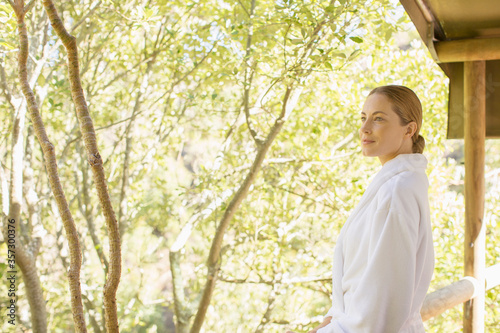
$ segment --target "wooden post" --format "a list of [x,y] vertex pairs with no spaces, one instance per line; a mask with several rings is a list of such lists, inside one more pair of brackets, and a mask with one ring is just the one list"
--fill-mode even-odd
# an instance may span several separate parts
[[475,277],[479,283],[479,289],[476,297],[464,303],[464,333],[484,333],[484,313],[485,307],[484,303],[485,269],[485,227],[483,223],[485,183],[484,171],[485,163],[485,61],[469,61],[464,63],[464,100],[465,179],[465,243],[464,264],[465,276]]

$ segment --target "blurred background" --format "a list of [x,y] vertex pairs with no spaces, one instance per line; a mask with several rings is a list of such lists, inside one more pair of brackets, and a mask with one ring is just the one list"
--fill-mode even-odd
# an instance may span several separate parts
[[[446,140],[448,79],[433,61],[399,1],[257,1],[253,0],[87,1],[55,3],[66,28],[77,38],[82,84],[96,133],[113,205],[119,223],[122,245],[122,274],[117,296],[119,324],[122,332],[173,332],[180,317],[192,324],[207,278],[207,260],[216,230],[233,198],[242,197],[223,234],[215,287],[201,332],[306,332],[321,322],[331,304],[331,273],[333,250],[339,231],[380,165],[378,159],[362,157],[359,142],[360,111],[369,90],[382,84],[403,84],[413,89],[423,102],[424,120],[421,132],[426,141],[431,212],[436,258],[436,265],[430,292],[450,284],[463,276],[464,200],[463,140]],[[109,258],[107,229],[89,168],[70,91],[65,50],[55,34],[39,0],[26,16],[29,44],[28,73],[50,141],[54,144],[61,181],[79,233],[83,256],[81,284],[86,323],[90,332],[104,332],[102,293]],[[4,216],[8,214],[15,124],[20,115],[26,117],[22,125],[23,195],[20,236],[24,243],[37,247],[36,266],[46,306],[48,332],[74,332],[68,284],[69,253],[66,236],[48,181],[42,153],[26,111],[18,80],[16,19],[10,5],[0,4],[0,155],[1,197]],[[500,141],[486,140],[486,267],[500,261]],[[15,329],[3,319],[0,328],[4,332],[31,332],[30,308],[26,299],[26,287],[20,274],[17,281],[18,317]],[[460,332],[462,325],[462,305],[424,323],[428,332]],[[499,288],[486,292],[486,331],[500,331]],[[7,249],[4,237],[0,241],[0,276],[7,274]],[[7,283],[0,283],[0,299],[7,300]],[[246,178],[251,180],[247,192],[242,193]]]

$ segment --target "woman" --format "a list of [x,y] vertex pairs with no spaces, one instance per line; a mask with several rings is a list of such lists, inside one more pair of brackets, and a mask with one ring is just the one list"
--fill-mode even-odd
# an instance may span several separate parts
[[333,301],[323,323],[310,332],[325,333],[347,332],[352,333],[373,333],[424,332],[420,311],[432,277],[434,265],[434,256],[428,199],[428,181],[425,171],[428,162],[422,153],[426,142],[419,133],[422,121],[422,110],[420,101],[413,91],[404,86],[380,86],[371,91],[361,113],[362,124],[359,131],[363,156],[379,157],[382,167],[376,175],[342,229],[336,244],[333,265]]

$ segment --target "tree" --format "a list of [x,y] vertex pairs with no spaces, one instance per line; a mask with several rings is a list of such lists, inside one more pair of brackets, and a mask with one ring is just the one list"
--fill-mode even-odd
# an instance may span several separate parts
[[[338,232],[379,166],[378,161],[361,158],[357,138],[358,114],[367,93],[378,84],[399,83],[413,87],[423,102],[425,112],[422,133],[426,140],[437,261],[432,290],[457,280],[463,272],[454,263],[462,261],[460,176],[464,166],[442,155],[456,143],[445,141],[447,81],[428,54],[401,6],[394,2],[321,1],[156,1],[88,1],[55,3],[59,16],[78,46],[79,75],[89,114],[92,118],[112,206],[116,208],[122,252],[122,274],[116,296],[117,315],[122,332],[156,332],[190,331],[201,304],[208,305],[203,319],[196,320],[208,332],[282,332],[288,329],[306,331],[318,323],[330,305],[331,256]],[[90,332],[106,331],[102,290],[110,262],[107,226],[91,172],[74,103],[68,98],[72,90],[68,76],[66,49],[52,27],[41,2],[37,2],[25,18],[29,39],[28,76],[43,120],[56,153],[60,180],[77,228],[82,257],[80,282],[84,317]],[[23,246],[29,249],[43,239],[35,261],[47,314],[47,331],[74,331],[66,271],[70,267],[71,253],[43,163],[42,150],[34,138],[33,126],[28,120],[22,133],[24,166],[19,202]],[[0,110],[1,194],[3,210],[7,216],[13,152],[14,110],[22,96],[17,83],[16,18],[10,6],[0,6],[0,22],[4,23],[0,43]],[[497,157],[490,159],[486,210],[492,226],[499,213],[496,169],[500,167]],[[461,324],[460,308],[425,323],[428,332],[455,331]],[[30,331],[25,281],[18,284],[19,328]],[[291,111],[264,154],[265,141],[283,111],[285,99]],[[490,228],[488,262],[495,262],[495,240],[500,234],[497,225]],[[489,328],[495,330],[497,291],[489,295]],[[206,281],[212,245],[218,254],[212,269],[217,282]],[[227,218],[230,203],[251,182],[239,205],[232,204],[232,218]],[[494,155],[499,145],[492,141],[487,148]],[[0,258],[0,275],[7,269]],[[0,284],[0,293],[6,293],[5,284]],[[6,246],[0,243],[1,259]],[[0,330],[11,329],[4,323]]]

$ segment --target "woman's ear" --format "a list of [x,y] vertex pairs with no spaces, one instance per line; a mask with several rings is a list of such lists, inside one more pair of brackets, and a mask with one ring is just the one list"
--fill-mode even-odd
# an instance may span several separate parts
[[417,129],[417,125],[416,122],[411,121],[408,125],[406,134],[410,137],[409,138],[413,137]]

